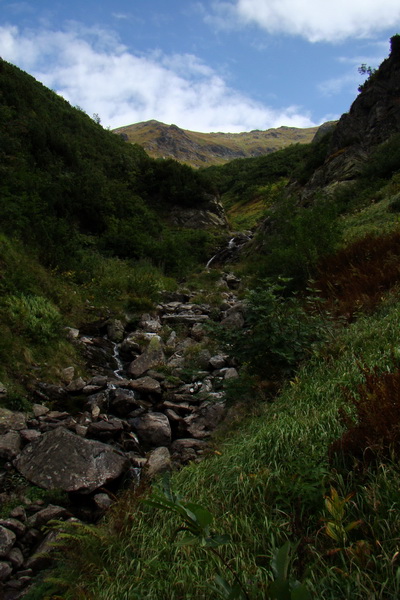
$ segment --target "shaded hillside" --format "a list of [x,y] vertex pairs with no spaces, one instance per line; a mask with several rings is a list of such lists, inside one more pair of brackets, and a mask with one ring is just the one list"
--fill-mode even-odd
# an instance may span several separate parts
[[[167,225],[171,208],[212,210],[210,187],[201,174],[175,161],[157,161],[150,159],[139,146],[127,144],[119,137],[104,129],[80,110],[72,107],[63,99],[17,68],[0,60],[0,192],[2,201],[0,207],[0,231],[20,237],[35,249],[46,264],[60,268],[79,268],[81,253],[89,250],[128,259],[149,259],[169,272],[175,271],[183,248],[191,246],[187,231],[183,234]],[[203,239],[203,249],[198,257],[203,262],[207,236],[195,234]]]
[[197,167],[226,163],[234,159],[258,156],[270,153],[296,143],[310,143],[320,127],[304,128],[305,129],[284,126],[274,129],[269,129],[265,131],[257,130],[235,134],[231,133],[203,133],[180,129],[175,125],[167,125],[154,120],[117,128],[114,132],[121,135],[129,142],[138,144],[143,147],[150,156],[158,158],[173,158],[181,162]]

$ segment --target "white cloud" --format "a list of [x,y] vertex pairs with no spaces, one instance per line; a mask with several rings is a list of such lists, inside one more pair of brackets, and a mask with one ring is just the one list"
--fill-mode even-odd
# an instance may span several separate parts
[[378,32],[389,29],[394,29],[400,25],[400,4],[398,0],[336,0],[269,0],[231,0],[231,2],[219,1],[215,3],[217,24],[223,22],[222,13],[226,14],[227,20],[231,22],[234,17],[237,24],[255,24],[261,27],[271,34],[283,33],[301,36],[311,42],[336,42],[352,37],[360,38],[373,36]]
[[363,64],[377,69],[389,52],[388,43],[379,42],[373,45],[376,54],[362,55],[351,57],[341,56],[337,59],[339,63],[349,66],[349,69],[344,72],[340,77],[330,78],[318,84],[316,89],[324,96],[333,96],[345,91],[354,97],[357,93],[358,87],[369,76],[359,73],[358,68]]
[[104,126],[116,127],[151,119],[155,119],[168,123],[174,123],[184,128],[200,131],[215,131],[236,132],[277,127],[281,125],[307,127],[314,125],[309,114],[295,105],[273,109],[246,96],[228,87],[223,78],[207,65],[194,55],[165,55],[159,51],[148,54],[135,54],[122,45],[112,33],[93,28],[88,29],[71,23],[69,28],[63,31],[27,30],[20,31],[17,27],[9,26],[0,27],[0,56],[28,71],[39,80],[65,97],[71,104],[80,106],[89,114],[99,113]]

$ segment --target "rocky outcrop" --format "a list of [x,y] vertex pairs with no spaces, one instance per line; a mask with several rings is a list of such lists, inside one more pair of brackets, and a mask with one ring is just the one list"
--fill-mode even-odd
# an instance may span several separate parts
[[394,36],[391,40],[391,54],[361,87],[361,92],[352,105],[349,112],[343,115],[334,129],[324,164],[316,171],[302,193],[305,198],[313,194],[315,190],[329,192],[333,190],[339,185],[345,184],[358,176],[363,165],[377,145],[385,141],[400,130],[400,36]]
[[185,208],[178,206],[172,206],[169,215],[170,224],[192,229],[208,229],[217,228],[228,229],[228,223],[223,206],[216,197],[210,197],[207,203],[201,208]]

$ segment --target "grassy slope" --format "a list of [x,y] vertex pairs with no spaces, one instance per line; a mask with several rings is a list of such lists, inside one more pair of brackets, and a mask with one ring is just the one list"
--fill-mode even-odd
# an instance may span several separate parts
[[[226,557],[248,585],[256,584],[250,598],[264,598],[266,585],[271,576],[269,565],[273,550],[287,539],[303,542],[294,567],[302,574],[305,567],[313,567],[306,575],[308,587],[315,592],[315,597],[330,600],[339,598],[366,599],[394,599],[399,591],[395,555],[398,546],[399,504],[397,489],[400,482],[400,466],[388,462],[358,478],[351,472],[344,476],[328,465],[328,445],[341,434],[337,408],[343,403],[343,385],[353,388],[361,378],[357,361],[387,369],[391,367],[391,350],[398,342],[397,326],[400,316],[400,307],[396,290],[373,316],[361,318],[334,339],[323,356],[314,356],[299,372],[295,380],[287,385],[273,404],[243,409],[250,413],[224,442],[217,443],[217,453],[199,465],[191,465],[173,477],[173,486],[188,499],[208,507],[216,517],[216,529],[231,534],[233,544],[226,549]],[[117,508],[113,519],[103,526],[104,552],[99,552],[99,538],[86,539],[85,559],[79,564],[83,575],[64,598],[95,598],[99,600],[125,600],[144,597],[149,600],[208,599],[214,597],[207,588],[217,570],[213,560],[200,550],[176,547],[171,542],[179,522],[149,508],[138,506],[134,498],[128,496]],[[364,524],[350,536],[351,540],[364,539],[372,548],[367,565],[359,564],[342,552],[332,557],[326,555],[336,545],[324,532],[321,518],[325,516],[323,496],[333,484],[342,496],[355,491],[345,522],[361,518]]]

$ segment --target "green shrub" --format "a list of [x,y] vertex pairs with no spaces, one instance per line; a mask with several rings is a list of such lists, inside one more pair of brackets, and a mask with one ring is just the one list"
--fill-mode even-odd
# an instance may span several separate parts
[[20,296],[9,296],[5,302],[8,312],[13,324],[17,331],[28,337],[34,342],[39,343],[43,343],[55,338],[60,334],[61,324],[61,316],[58,310],[50,301],[43,297],[39,296],[21,294]]
[[[217,327],[217,335],[226,347],[228,352],[246,366],[249,372],[264,377],[279,377],[291,375],[298,363],[311,353],[316,343],[325,340],[330,329],[328,319],[317,310],[305,310],[305,304],[295,294],[285,298],[285,285],[272,283],[266,279],[263,286],[249,292],[245,304],[245,324],[244,329],[226,329],[222,326]],[[316,299],[309,297],[305,302],[313,303]]]

